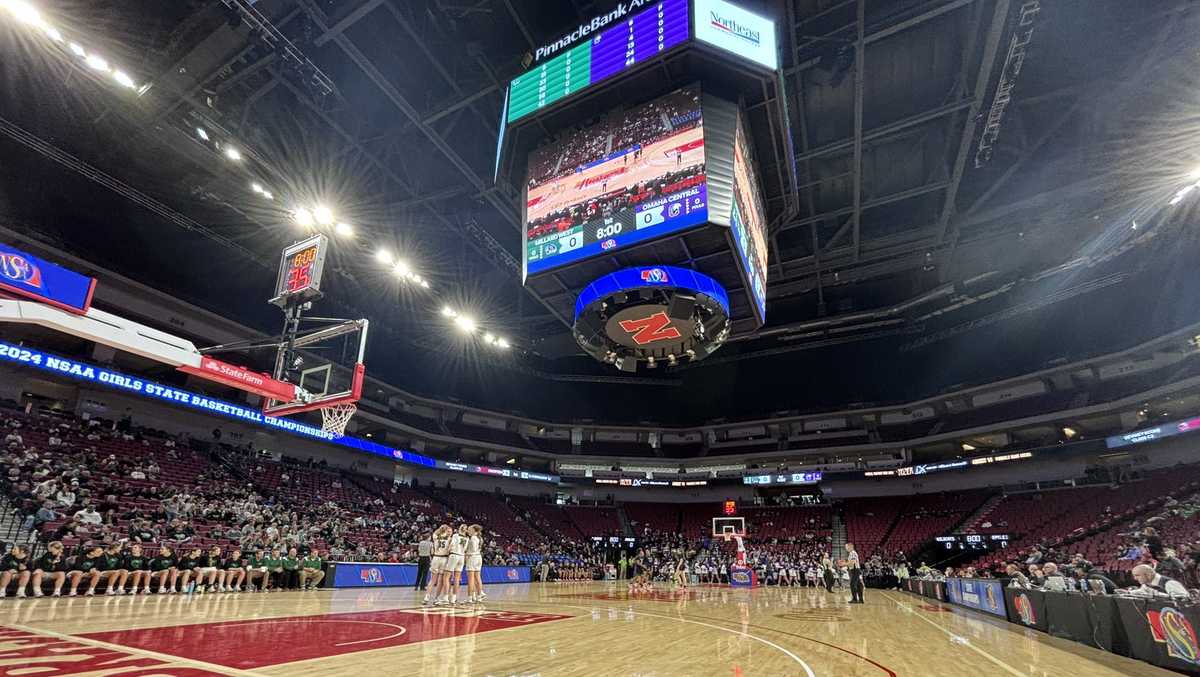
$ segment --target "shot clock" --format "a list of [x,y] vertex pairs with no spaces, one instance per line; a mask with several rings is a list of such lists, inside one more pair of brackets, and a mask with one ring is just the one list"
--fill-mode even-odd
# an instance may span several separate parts
[[320,298],[322,294],[320,289],[324,265],[329,243],[326,236],[319,234],[289,246],[283,251],[272,303],[281,307],[285,307]]

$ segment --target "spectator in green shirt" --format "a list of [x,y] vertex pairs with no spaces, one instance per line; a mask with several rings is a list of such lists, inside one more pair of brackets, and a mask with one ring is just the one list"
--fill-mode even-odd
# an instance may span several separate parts
[[323,561],[319,552],[313,550],[310,554],[304,557],[301,562],[301,569],[299,575],[299,579],[301,590],[315,590],[323,580],[325,576],[323,569]]
[[296,589],[299,585],[299,571],[301,567],[301,563],[297,548],[292,547],[282,559],[282,563],[283,573],[282,577],[281,588],[288,589]]
[[256,549],[246,561],[247,582],[253,589],[256,579],[259,583],[256,589],[260,591],[265,591],[269,588],[270,582],[270,572],[268,564],[261,551]]
[[[275,580],[278,585],[282,585],[284,573],[282,557],[278,548],[273,548],[268,555],[264,558],[263,562],[272,578]],[[270,591],[270,581],[268,580],[265,588]]]

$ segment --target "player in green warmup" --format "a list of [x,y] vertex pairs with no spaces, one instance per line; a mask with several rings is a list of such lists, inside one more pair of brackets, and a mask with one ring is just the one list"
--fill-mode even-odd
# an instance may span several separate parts
[[125,555],[123,551],[123,546],[119,543],[109,544],[105,550],[101,576],[105,583],[108,595],[121,595],[125,593],[125,585],[128,578],[129,572],[125,564]]
[[140,585],[142,594],[148,594],[150,590],[150,559],[144,555],[141,545],[134,543],[125,558],[125,568],[130,574],[130,594],[138,594]]
[[[270,572],[265,558],[261,550],[255,550],[246,560],[247,583],[253,589],[264,592],[268,589],[270,581]],[[257,580],[257,587],[255,584]]]
[[89,596],[95,595],[95,590],[101,575],[101,568],[105,565],[104,554],[104,548],[98,545],[93,545],[86,550],[85,554],[74,559],[68,570],[68,577],[70,581],[69,596],[76,596],[81,579],[86,575],[89,579],[89,584],[85,594]]

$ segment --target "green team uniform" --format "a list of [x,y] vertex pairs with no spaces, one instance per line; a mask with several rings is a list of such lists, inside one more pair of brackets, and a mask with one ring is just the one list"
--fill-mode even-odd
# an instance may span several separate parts
[[322,559],[320,557],[310,556],[303,559],[301,563],[302,568],[309,569],[322,569],[323,563]]
[[22,558],[15,557],[11,552],[0,558],[0,571],[6,571],[18,572],[27,570],[29,562],[28,555]]
[[103,558],[102,571],[113,571],[125,569],[125,557],[119,554],[106,554]]
[[105,565],[105,560],[103,555],[93,557],[91,556],[86,556],[76,561],[71,570],[76,571],[89,572],[94,569],[98,570]]
[[282,565],[285,570],[290,571],[297,571],[300,567],[300,560],[296,558],[284,557],[282,560]]
[[176,558],[173,556],[158,556],[149,560],[150,569],[155,572],[168,570],[176,566]]
[[131,571],[142,571],[147,570],[150,568],[148,559],[143,555],[136,555],[130,554],[125,559],[125,569]]
[[267,567],[272,572],[278,572],[282,570],[283,564],[283,560],[279,558],[269,556],[263,559],[263,565]]
[[35,570],[40,570],[44,572],[52,572],[65,571],[65,564],[61,555],[55,555],[49,552],[46,552],[35,560]]

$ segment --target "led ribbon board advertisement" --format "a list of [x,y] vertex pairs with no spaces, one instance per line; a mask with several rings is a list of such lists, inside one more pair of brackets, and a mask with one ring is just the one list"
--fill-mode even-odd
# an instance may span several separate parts
[[1139,430],[1121,435],[1106,437],[1106,447],[1111,448],[1117,448],[1156,440],[1200,429],[1200,418],[1191,419],[1167,423],[1151,428]]
[[766,283],[768,268],[767,226],[764,205],[759,186],[756,166],[746,132],[744,112],[739,110],[733,150],[733,202],[729,221],[738,254],[744,268],[756,315],[759,324],[765,323],[766,299]]
[[566,136],[531,153],[529,157],[524,210],[524,271],[526,277],[640,242],[659,238],[708,221],[704,132],[699,88],[691,85],[628,111],[611,113],[606,122]]
[[749,12],[723,0],[694,0],[696,35],[698,40],[734,54],[771,70],[776,70],[778,66],[775,26],[773,21]]
[[743,483],[749,485],[806,485],[819,483],[822,479],[822,472],[806,472],[804,473],[797,473],[770,475],[770,474],[742,476]]
[[538,49],[536,55],[539,61],[546,55],[568,50],[537,65],[532,69],[511,81],[508,92],[507,122],[511,123],[625,71],[687,41],[689,37],[688,0],[665,0],[653,3],[646,0],[631,0],[620,4],[608,14],[597,17],[556,42]]
[[90,307],[96,284],[95,279],[72,271],[0,243],[0,290],[48,304],[65,311],[77,314],[85,314]]
[[[350,436],[338,436],[320,428],[289,419],[268,416],[257,410],[181,389],[167,386],[83,362],[0,341],[0,362],[9,362],[86,382],[99,384],[123,391],[256,425],[316,440],[321,440],[354,450],[390,458],[400,462],[432,468],[455,470],[446,463],[411,451],[384,446],[367,440]],[[558,476],[512,470],[493,469],[482,466],[468,466],[472,470],[460,469],[464,471],[521,479],[558,483]]]

